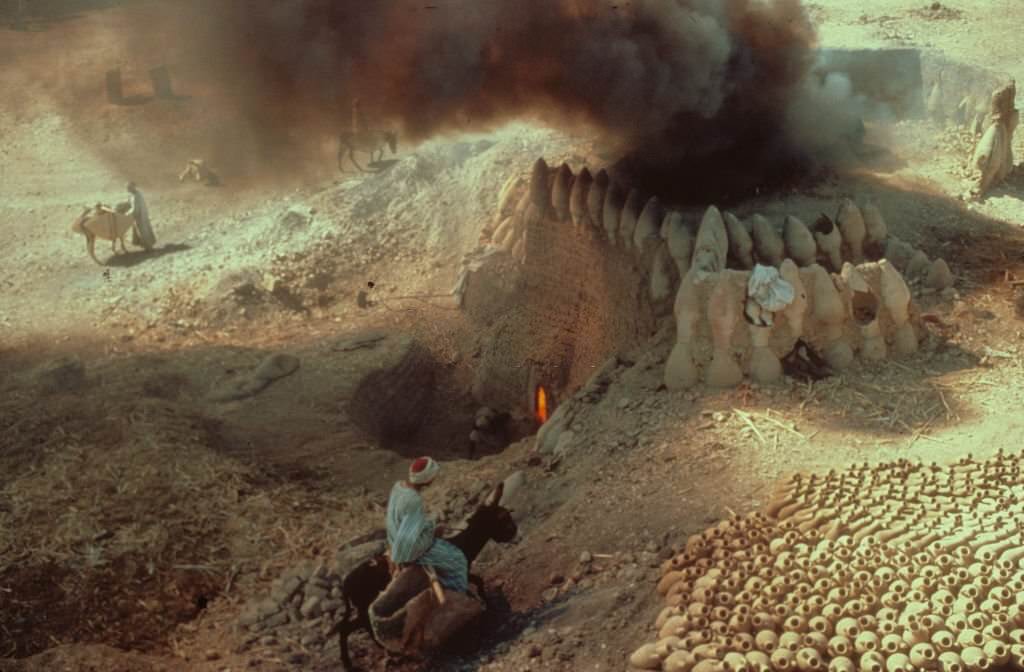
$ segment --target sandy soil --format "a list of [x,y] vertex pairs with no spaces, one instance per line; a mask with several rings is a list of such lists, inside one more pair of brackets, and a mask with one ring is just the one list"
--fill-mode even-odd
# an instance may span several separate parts
[[[86,669],[137,670],[337,669],[336,650],[267,644],[235,628],[238,612],[288,566],[330,555],[340,544],[379,525],[387,485],[405,467],[403,454],[355,442],[343,427],[326,447],[282,443],[281,453],[299,451],[288,468],[232,439],[232,429],[246,424],[276,438],[287,433],[243,412],[213,425],[191,394],[215,382],[225,369],[280,349],[303,350],[303,368],[328,361],[316,345],[367,328],[399,329],[422,340],[448,369],[444,381],[452,406],[465,405],[471,332],[446,298],[462,254],[472,249],[508,176],[527,173],[534,158],[596,165],[589,140],[521,125],[491,136],[441,139],[401,152],[383,174],[338,176],[327,148],[322,171],[206,187],[175,180],[190,147],[150,147],[133,120],[143,115],[184,115],[159,103],[69,120],[51,102],[60,78],[25,82],[23,69],[0,67],[0,87],[22,87],[18,101],[0,104],[0,224],[8,242],[0,252],[0,475],[0,670]],[[627,354],[605,396],[581,410],[572,451],[558,463],[536,458],[530,438],[473,461],[449,447],[444,484],[430,502],[455,517],[484,485],[523,469],[528,480],[516,511],[521,533],[515,545],[487,550],[477,567],[504,598],[487,624],[484,646],[430,668],[457,670],[619,670],[627,653],[644,640],[659,606],[651,581],[661,558],[690,534],[726,514],[758,507],[780,475],[900,457],[939,461],[1018,448],[1024,360],[1018,291],[1006,281],[1024,277],[1024,185],[1015,181],[981,204],[957,201],[968,144],[954,132],[921,121],[875,131],[900,159],[800,193],[743,206],[765,212],[809,213],[845,194],[873,197],[901,236],[953,266],[957,298],[923,297],[922,309],[934,316],[925,349],[914,358],[804,386],[674,394],[659,389],[666,339]],[[809,2],[824,46],[865,48],[907,46],[939,49],[952,59],[1024,76],[1015,38],[1024,8],[1011,0],[963,0],[931,10],[929,2]],[[127,178],[144,186],[163,251],[129,254],[106,267],[95,265],[68,227],[83,205],[121,200]],[[62,59],[79,39],[82,63],[102,63],[105,48],[82,40],[91,26],[130,21],[130,13],[108,10],[34,33],[3,32],[3,57],[44,58],[60,34]],[[292,299],[226,314],[216,288],[226,275],[248,270]],[[82,358],[89,376],[79,389],[43,390],[38,367],[68,354]],[[135,148],[151,157],[130,174],[109,160],[110,148]],[[353,639],[358,659],[367,669],[386,669],[367,639]],[[384,309],[360,310],[354,299],[370,280]],[[344,448],[345,457],[324,470],[325,454]],[[333,409],[300,410],[327,423]],[[280,401],[280,415],[301,411]]]

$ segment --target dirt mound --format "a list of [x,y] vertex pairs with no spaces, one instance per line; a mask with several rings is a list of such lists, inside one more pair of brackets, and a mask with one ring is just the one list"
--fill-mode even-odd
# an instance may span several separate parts
[[180,672],[188,669],[187,664],[174,658],[149,656],[120,650],[107,645],[95,644],[68,644],[54,647],[42,653],[20,660],[8,660],[0,659],[0,672],[49,672],[53,670],[70,670],[114,672]]

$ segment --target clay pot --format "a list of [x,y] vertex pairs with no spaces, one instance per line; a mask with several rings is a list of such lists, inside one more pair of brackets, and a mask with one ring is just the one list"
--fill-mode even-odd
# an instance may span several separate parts
[[729,242],[729,257],[734,263],[736,268],[743,269],[752,269],[754,265],[753,252],[753,239],[744,224],[736,217],[727,211],[723,216]]
[[991,661],[982,648],[975,646],[968,646],[961,651],[960,656],[965,668],[966,672],[981,672],[991,667]]
[[635,257],[642,267],[647,267],[660,241],[660,231],[665,216],[665,212],[658,198],[652,196],[643,205],[632,233],[630,244],[634,251]]
[[831,367],[838,370],[846,368],[853,360],[852,350],[843,337],[843,326],[848,316],[847,309],[830,276],[821,266],[813,265],[809,269],[812,281],[810,290],[813,294],[813,309],[812,316],[822,336],[824,357]]
[[757,262],[763,265],[778,267],[781,263],[785,256],[785,247],[783,239],[773,225],[766,218],[756,213],[751,219],[754,250]]
[[802,639],[800,633],[789,632],[783,631],[779,637],[778,644],[778,648],[787,649],[795,653],[801,647]]
[[910,661],[915,668],[928,670],[933,669],[938,666],[938,654],[933,646],[928,643],[922,642],[911,647],[909,655]]
[[752,672],[771,672],[771,661],[770,657],[759,651],[749,651],[744,654]]
[[718,209],[714,205],[707,207],[698,230],[694,244],[694,253],[691,265],[702,273],[707,274],[713,274],[725,270],[729,243],[724,221]]
[[858,654],[862,654],[868,651],[874,651],[879,650],[880,646],[879,639],[876,633],[869,631],[861,631],[856,637],[854,641],[854,649]]
[[1016,644],[1010,646],[1011,655],[1010,662],[1015,670],[1024,670],[1024,645]]
[[819,255],[828,265],[833,272],[839,272],[843,264],[842,255],[842,237],[837,226],[827,215],[821,214],[815,222],[813,228],[813,235],[819,251]]
[[678,290],[674,305],[674,311],[677,327],[676,342],[665,365],[664,380],[666,387],[670,390],[688,389],[699,382],[699,372],[694,357],[694,343],[697,333],[697,325],[702,316],[701,295],[697,285],[695,284],[696,276],[691,272],[684,277]]
[[551,196],[553,209],[559,221],[567,221],[570,217],[570,196],[574,177],[571,169],[567,164],[563,163],[556,171]]
[[723,656],[722,663],[722,668],[728,672],[748,672],[749,669],[747,661],[743,654],[735,652],[728,652]]
[[953,286],[954,280],[953,276],[946,262],[942,259],[936,259],[930,266],[925,277],[925,286],[937,290],[942,290]]
[[707,318],[710,323],[712,335],[712,359],[705,373],[705,381],[709,386],[722,388],[737,386],[743,379],[743,373],[733,355],[732,348],[732,336],[738,322],[739,300],[736,294],[736,283],[730,282],[729,273],[723,273],[708,297]]
[[910,647],[909,643],[899,634],[895,631],[896,625],[895,621],[882,622],[893,626],[894,630],[883,634],[879,641],[879,650],[885,654],[908,651]]
[[540,211],[541,216],[545,215],[548,210],[551,206],[551,192],[549,184],[549,180],[550,170],[543,158],[538,158],[535,162],[532,169],[528,193],[530,198],[530,202]]
[[689,270],[693,253],[693,246],[694,238],[692,232],[685,224],[681,213],[671,210],[665,217],[662,223],[661,235],[667,242],[670,254],[677,267],[679,277],[683,278]]
[[770,659],[773,670],[777,672],[782,672],[796,668],[795,653],[785,648],[779,648],[770,654]]
[[605,195],[601,219],[607,240],[613,245],[619,245],[618,237],[619,225],[626,199],[621,187],[613,181],[609,181]]
[[899,272],[890,264],[885,259],[878,263],[881,270],[880,277],[880,291],[882,304],[888,312],[892,320],[894,328],[892,346],[897,355],[907,355],[917,351],[917,339],[909,320],[910,291]]
[[911,672],[912,666],[909,658],[906,654],[900,653],[895,653],[889,655],[886,659],[886,672]]
[[770,654],[779,648],[779,636],[772,630],[763,629],[757,632],[755,636],[755,645],[757,649],[765,653]]
[[885,659],[877,652],[868,652],[859,657],[859,668],[860,672],[882,672],[885,668]]
[[827,650],[830,656],[841,656],[852,655],[854,652],[854,648],[850,638],[844,635],[835,635],[828,640]]
[[932,264],[926,254],[919,250],[915,250],[906,265],[904,272],[906,277],[914,281],[921,281],[925,280]]
[[[866,250],[875,250],[880,253],[884,253],[884,248],[888,232],[887,226],[881,212],[875,204],[867,201],[861,209],[862,216],[865,226],[865,241],[864,245]],[[870,254],[868,256],[877,259],[878,255]]]
[[845,656],[833,656],[830,661],[828,668],[829,672],[856,672],[857,669],[852,660]]
[[992,666],[997,667],[1003,667],[1010,659],[1010,650],[1003,642],[997,639],[988,639],[983,647],[983,651],[989,660]]
[[656,652],[657,646],[654,642],[642,646],[635,651],[631,655],[629,659],[629,664],[633,667],[642,670],[657,670],[661,669],[663,657]]
[[843,239],[843,245],[846,252],[846,257],[855,264],[863,262],[863,245],[866,234],[866,227],[861,212],[854,202],[848,198],[841,201],[836,219],[837,224]]
[[720,661],[716,659],[703,659],[698,661],[696,665],[692,668],[692,672],[722,672],[722,666]]
[[750,333],[751,349],[749,372],[752,380],[760,384],[769,384],[777,382],[782,378],[783,370],[779,359],[771,348],[771,337],[772,327],[761,327],[753,325],[748,325]]
[[835,631],[836,633],[853,641],[860,633],[860,628],[856,619],[852,617],[843,617],[836,622]]
[[825,665],[819,653],[815,650],[811,648],[800,648],[796,654],[796,660],[798,669],[802,672],[816,672],[825,668]]
[[572,183],[569,201],[569,214],[574,226],[580,229],[588,228],[591,223],[587,200],[591,186],[593,182],[593,177],[587,168],[583,167]]
[[688,650],[678,650],[671,653],[664,659],[661,669],[665,672],[689,672],[697,663],[696,659]]
[[946,651],[939,654],[938,659],[940,672],[966,672],[966,667],[959,654],[953,651]]
[[914,255],[916,251],[912,246],[896,237],[890,236],[886,243],[884,258],[901,271],[905,271],[911,259]]
[[604,205],[609,185],[609,178],[606,171],[602,169],[595,175],[587,193],[587,198],[586,202],[591,226],[599,230],[603,230]]
[[783,228],[784,245],[789,257],[793,259],[799,266],[806,267],[816,262],[817,252],[817,246],[814,238],[806,226],[799,218],[792,216],[787,216],[784,221]]

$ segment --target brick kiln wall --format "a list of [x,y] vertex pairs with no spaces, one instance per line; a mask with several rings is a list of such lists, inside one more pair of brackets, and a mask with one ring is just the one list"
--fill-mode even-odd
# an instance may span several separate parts
[[[505,408],[527,409],[536,384],[544,384],[553,395],[555,404],[587,381],[609,356],[644,341],[653,331],[655,320],[643,290],[644,278],[629,257],[597,238],[590,229],[575,226],[571,220],[560,220],[552,209],[543,217],[530,217],[525,230],[525,257],[518,269],[518,292],[497,297],[487,292],[500,284],[485,271],[472,280],[466,296],[466,312],[486,323],[475,395],[483,403]],[[487,271],[509,273],[506,264],[491,264]],[[505,304],[506,310],[495,317],[494,301]]]
[[[478,265],[465,284],[463,304],[482,332],[475,393],[481,403],[509,409],[531,409],[537,383],[546,385],[553,399],[550,411],[585,382],[609,356],[639,344],[656,331],[657,317],[675,316],[675,344],[665,366],[665,386],[684,390],[702,381],[714,387],[731,387],[747,378],[768,385],[783,376],[782,361],[802,340],[823,355],[833,369],[914,353],[921,335],[911,289],[922,286],[938,292],[950,289],[954,278],[944,260],[934,260],[889,233],[881,213],[874,205],[842,200],[835,222],[821,218],[810,228],[795,216],[786,216],[781,227],[756,213],[746,223],[709,205],[695,229],[682,212],[664,209],[654,196],[644,202],[635,190],[629,192],[609,180],[605,170],[593,176],[584,168],[575,176],[566,164],[553,171],[538,159],[527,187],[503,189],[494,230]],[[793,299],[778,312],[786,319],[754,323],[761,304],[747,294],[755,263],[776,269],[793,292]],[[857,293],[870,294],[875,308],[868,316],[854,310]]]

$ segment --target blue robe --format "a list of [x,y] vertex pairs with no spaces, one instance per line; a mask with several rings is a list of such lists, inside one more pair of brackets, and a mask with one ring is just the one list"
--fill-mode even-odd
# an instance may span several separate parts
[[468,562],[462,551],[448,541],[435,538],[435,524],[426,514],[422,496],[414,489],[398,481],[393,487],[389,498],[387,514],[387,536],[392,560],[398,564],[416,564],[433,567],[442,586],[447,589],[460,592],[468,592]]

